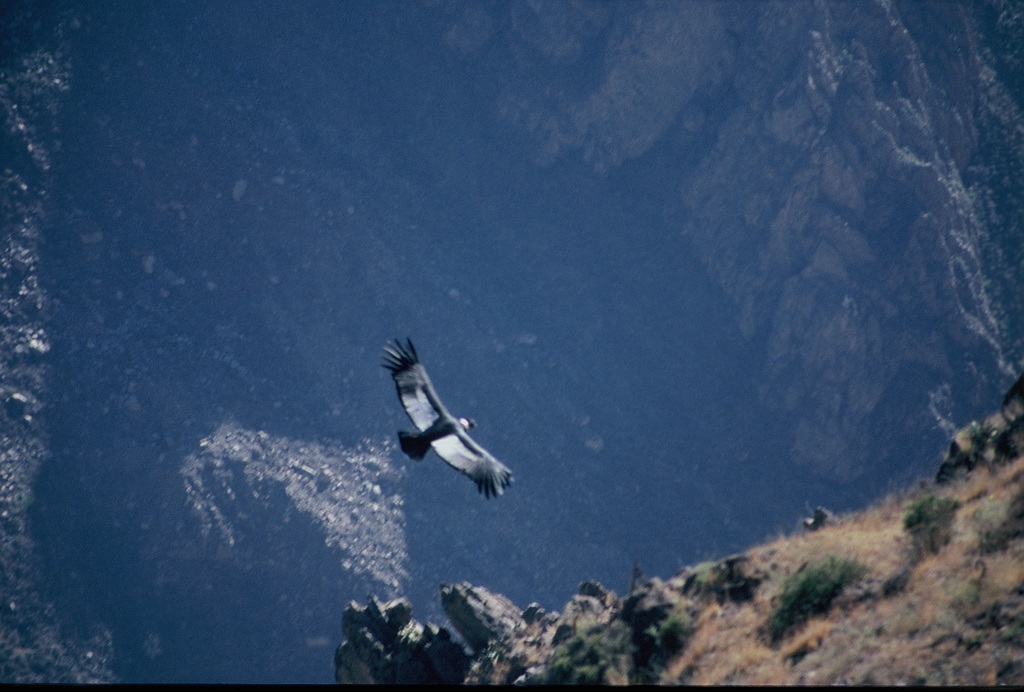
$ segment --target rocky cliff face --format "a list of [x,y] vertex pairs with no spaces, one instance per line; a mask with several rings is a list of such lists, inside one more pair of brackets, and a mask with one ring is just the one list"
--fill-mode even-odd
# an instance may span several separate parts
[[406,601],[348,606],[343,627],[347,639],[337,650],[335,661],[338,682],[596,683],[773,684],[866,684],[1021,685],[1024,679],[1024,375],[1008,392],[999,413],[959,431],[933,485],[923,484],[915,492],[893,497],[846,518],[819,509],[802,536],[779,539],[735,556],[682,569],[667,581],[635,574],[629,593],[621,599],[592,580],[583,583],[561,613],[545,613],[536,603],[521,611],[501,595],[465,583],[441,586],[441,604],[471,653],[458,646],[444,628],[416,623]]
[[[946,428],[959,411],[995,394],[1013,374],[1012,359],[1021,356],[1020,293],[995,275],[1020,272],[1019,257],[994,248],[1011,228],[1020,230],[1021,210],[1006,189],[1019,189],[1020,177],[1005,160],[1024,162],[1020,109],[990,66],[999,62],[1009,80],[1019,66],[981,45],[976,16],[992,14],[988,45],[1000,55],[1012,54],[996,34],[1012,30],[1013,8],[997,3],[975,9],[959,4],[781,2],[737,5],[714,3],[610,5],[521,3],[504,12],[460,4],[445,40],[466,61],[494,60],[504,44],[512,57],[496,112],[534,139],[540,164],[580,157],[600,171],[677,164],[678,186],[665,202],[666,214],[739,310],[739,327],[747,337],[765,343],[758,396],[791,430],[793,459],[821,477],[847,482],[891,462],[887,437],[908,427],[904,411],[917,411],[913,428],[927,427],[930,410]],[[993,364],[997,381],[978,382],[979,362]],[[578,73],[599,75],[588,82],[568,79]]]
[[67,87],[68,75],[61,55],[63,26],[59,21],[56,36],[39,30],[39,17],[23,9],[5,14],[7,37],[29,47],[21,60],[0,71],[0,112],[4,116],[6,135],[0,139],[0,159],[4,160],[0,181],[0,301],[0,463],[0,680],[26,682],[109,682],[110,633],[100,626],[86,638],[63,630],[61,619],[40,591],[37,546],[31,534],[28,510],[33,501],[33,485],[42,464],[50,457],[45,412],[50,395],[45,354],[52,348],[46,324],[51,303],[39,277],[47,177],[59,129],[56,123]]

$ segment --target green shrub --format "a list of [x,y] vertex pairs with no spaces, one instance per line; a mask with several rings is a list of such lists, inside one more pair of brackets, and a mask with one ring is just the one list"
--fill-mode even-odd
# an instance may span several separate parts
[[698,596],[713,592],[714,588],[719,585],[722,580],[718,563],[711,561],[706,561],[698,564],[693,568],[694,572],[688,593]]
[[645,634],[651,638],[656,650],[662,650],[672,654],[682,649],[685,642],[694,629],[693,619],[688,612],[679,608],[673,608],[665,618],[656,624],[652,625],[645,630]]
[[628,680],[631,656],[631,630],[622,620],[614,620],[607,624],[596,623],[586,626],[556,648],[549,663],[548,682],[559,684],[625,684]]
[[998,516],[996,520],[986,517],[981,521],[978,530],[979,546],[982,553],[989,553],[1005,550],[1011,540],[1024,536],[1024,491],[1018,493]]
[[952,498],[929,494],[913,502],[906,513],[904,520],[905,529],[912,530],[919,526],[945,520],[951,517],[959,507],[959,502]]
[[904,516],[904,526],[912,534],[916,551],[920,554],[924,552],[938,553],[945,544],[949,542],[951,525],[956,512],[960,505],[958,501],[952,498],[930,494],[913,501]]
[[847,584],[857,581],[867,572],[867,567],[854,560],[840,559],[830,555],[824,560],[811,564],[801,571],[787,578],[784,583],[780,600],[770,619],[770,628],[773,641],[782,638],[791,628],[804,622],[812,615],[826,613],[834,599]]
[[669,596],[669,602],[656,605],[638,614],[634,611],[624,620],[630,624],[632,630],[633,656],[633,673],[629,682],[639,684],[652,684],[657,682],[665,665],[686,646],[687,640],[694,631],[698,608],[694,601],[684,596]]

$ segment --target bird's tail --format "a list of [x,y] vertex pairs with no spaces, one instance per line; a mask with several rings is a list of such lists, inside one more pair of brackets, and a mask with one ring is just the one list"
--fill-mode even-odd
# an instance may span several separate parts
[[418,433],[405,431],[398,431],[401,450],[414,460],[422,460],[430,449],[431,441],[425,436]]

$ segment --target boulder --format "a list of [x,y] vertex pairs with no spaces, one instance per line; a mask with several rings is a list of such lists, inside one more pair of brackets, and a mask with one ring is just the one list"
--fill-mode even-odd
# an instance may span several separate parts
[[830,525],[836,525],[842,522],[834,513],[823,507],[820,506],[815,508],[813,515],[803,520],[803,526],[809,532],[813,532]]
[[534,602],[529,604],[522,614],[524,621],[527,625],[532,625],[537,622],[538,622],[547,614],[544,608],[540,606],[540,604]]
[[674,585],[682,583],[682,592],[689,596],[695,597],[711,594],[721,603],[728,601],[743,602],[750,600],[763,579],[764,575],[752,573],[749,569],[749,558],[744,554],[736,554],[713,563],[702,563],[693,568],[685,568],[669,582]]
[[482,650],[490,641],[505,641],[516,631],[527,626],[521,611],[508,598],[482,587],[476,587],[464,582],[456,585],[446,584],[441,585],[441,599],[442,605],[452,625],[475,652]]

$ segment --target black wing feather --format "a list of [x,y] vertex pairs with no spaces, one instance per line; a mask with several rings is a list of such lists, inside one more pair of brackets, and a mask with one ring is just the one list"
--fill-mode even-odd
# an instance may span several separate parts
[[441,417],[450,417],[445,407],[440,401],[424,368],[420,362],[410,339],[404,346],[396,339],[393,344],[387,344],[381,365],[392,372],[399,398],[407,414],[414,424],[421,432],[426,430]]

